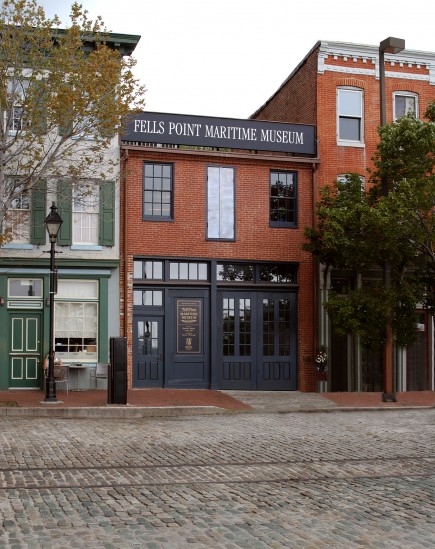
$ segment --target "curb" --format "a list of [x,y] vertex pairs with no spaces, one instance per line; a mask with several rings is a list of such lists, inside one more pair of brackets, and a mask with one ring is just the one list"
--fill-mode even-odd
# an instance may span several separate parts
[[248,409],[230,409],[213,406],[189,406],[155,407],[141,407],[126,405],[121,407],[108,405],[100,407],[72,407],[66,408],[42,407],[22,407],[0,408],[0,417],[16,418],[37,417],[43,418],[47,417],[65,419],[134,419],[168,417],[179,417],[209,415],[231,415],[243,413],[270,414],[316,413],[392,411],[421,410],[435,409],[435,406],[401,406],[341,407],[337,406],[324,408],[304,408],[300,407],[288,409],[264,410],[252,408]]

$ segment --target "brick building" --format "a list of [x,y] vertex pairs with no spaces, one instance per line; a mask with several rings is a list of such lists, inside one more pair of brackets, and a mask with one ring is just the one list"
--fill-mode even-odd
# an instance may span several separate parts
[[[349,173],[358,173],[364,182],[378,139],[377,128],[380,121],[380,108],[379,55],[378,47],[359,44],[319,41],[266,103],[252,115],[252,119],[299,123],[316,125],[320,160],[317,176],[318,186],[327,185]],[[366,279],[358,280],[349,272],[333,272],[328,277],[318,276],[318,345],[326,345],[330,351],[328,389],[335,391],[359,390],[382,391],[383,383],[380,353],[361,351],[355,336],[342,337],[333,332],[321,303],[327,300],[329,291],[344,291],[349,287],[366,283],[380,273],[367,273]],[[430,101],[435,99],[435,53],[404,50],[396,55],[385,53],[386,95],[386,118],[388,123],[412,110],[421,117]],[[395,350],[394,378],[395,390],[429,390],[434,388],[434,322],[425,310],[420,310],[417,339],[411,347]]]
[[312,226],[315,173],[318,165],[314,127],[151,113],[141,113],[122,137],[121,225],[121,334],[127,337],[129,386],[264,390],[316,390],[316,378],[313,360],[316,337],[315,330],[314,261],[301,248],[304,226]]

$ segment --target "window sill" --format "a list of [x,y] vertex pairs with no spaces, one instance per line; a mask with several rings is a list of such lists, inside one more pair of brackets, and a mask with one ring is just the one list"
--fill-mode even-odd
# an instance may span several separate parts
[[33,249],[33,245],[32,244],[22,243],[6,243],[1,246],[4,249],[20,249],[31,250]]
[[342,141],[338,140],[337,143],[338,146],[350,147],[361,148],[365,148],[365,144],[364,142],[350,141]]
[[70,249],[72,250],[81,251],[101,251],[103,250],[103,246],[97,245],[71,245]]

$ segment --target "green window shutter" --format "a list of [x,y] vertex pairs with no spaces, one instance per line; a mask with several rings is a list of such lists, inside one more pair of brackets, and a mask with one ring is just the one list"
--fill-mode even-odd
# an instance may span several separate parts
[[45,135],[47,131],[46,103],[47,85],[44,81],[36,81],[34,84],[34,88],[33,92],[35,96],[31,123],[31,130],[38,135]]
[[61,225],[57,241],[59,245],[72,245],[72,189],[71,184],[62,181],[58,181],[57,193],[58,201],[58,211],[63,221],[62,225]]
[[113,246],[115,238],[114,231],[115,218],[114,181],[108,181],[106,182],[100,182],[100,189],[99,196],[100,210],[99,239],[99,244],[103,246]]
[[40,179],[33,187],[31,193],[31,216],[30,239],[30,244],[44,245],[46,242],[46,228],[44,222],[46,215],[46,182]]

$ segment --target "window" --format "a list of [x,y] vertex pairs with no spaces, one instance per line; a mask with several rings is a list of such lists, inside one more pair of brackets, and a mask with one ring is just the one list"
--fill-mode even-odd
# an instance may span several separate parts
[[393,95],[393,101],[394,111],[393,116],[395,120],[410,113],[414,113],[418,118],[418,95],[416,94],[404,92],[395,92]]
[[25,128],[25,114],[23,105],[26,100],[27,91],[29,86],[29,81],[24,79],[17,80],[8,80],[8,95],[12,106],[10,114],[9,112],[8,129],[9,131],[14,132],[21,130]]
[[163,292],[160,290],[142,290],[138,289],[133,291],[133,305],[136,306],[143,306],[141,305],[159,307],[163,305]]
[[172,164],[144,163],[143,176],[143,219],[161,219],[165,220],[172,219],[173,215],[172,211],[173,193],[173,168]]
[[24,191],[17,197],[12,200],[12,203],[6,215],[5,228],[7,233],[10,233],[11,237],[13,243],[29,243],[30,239],[30,196],[28,192]]
[[161,280],[163,279],[163,263],[160,261],[152,261],[138,260],[134,260],[134,273],[133,275],[134,279]]
[[342,144],[348,144],[353,145],[357,143],[363,143],[363,94],[362,90],[347,88],[337,88],[337,111],[338,115],[337,126],[337,133],[338,141]]
[[226,263],[224,264],[217,264],[217,272],[216,277],[218,281],[245,282],[254,282],[254,266],[249,264],[240,264],[234,263],[232,264]]
[[208,269],[206,263],[186,262],[170,262],[170,280],[197,280],[208,281]]
[[98,282],[91,280],[68,280],[60,279],[58,283],[58,290],[55,303],[55,330],[54,339],[56,356],[64,360],[77,360],[84,361],[89,360],[93,362],[98,361]]
[[57,186],[57,192],[59,212],[63,220],[57,240],[59,246],[75,245],[88,247],[96,245],[103,246],[113,246],[115,242],[114,220],[115,216],[115,204],[114,181],[76,182],[71,190],[71,182],[59,180]]
[[99,187],[96,185],[78,184],[73,187],[73,244],[85,244],[94,245],[98,244],[99,207]]
[[297,176],[297,172],[282,172],[272,171],[270,174],[270,222],[271,226],[287,226],[296,227],[296,207],[297,187],[296,189]]
[[8,297],[13,298],[42,298],[42,279],[9,279]]
[[233,168],[211,166],[207,168],[207,238],[212,239],[218,239],[231,240],[235,238],[235,180]]
[[[341,183],[344,184],[348,184],[352,179],[352,175],[356,175],[358,174],[339,174],[336,179]],[[361,191],[363,192],[365,189],[365,177],[360,175],[358,175],[361,184]]]

